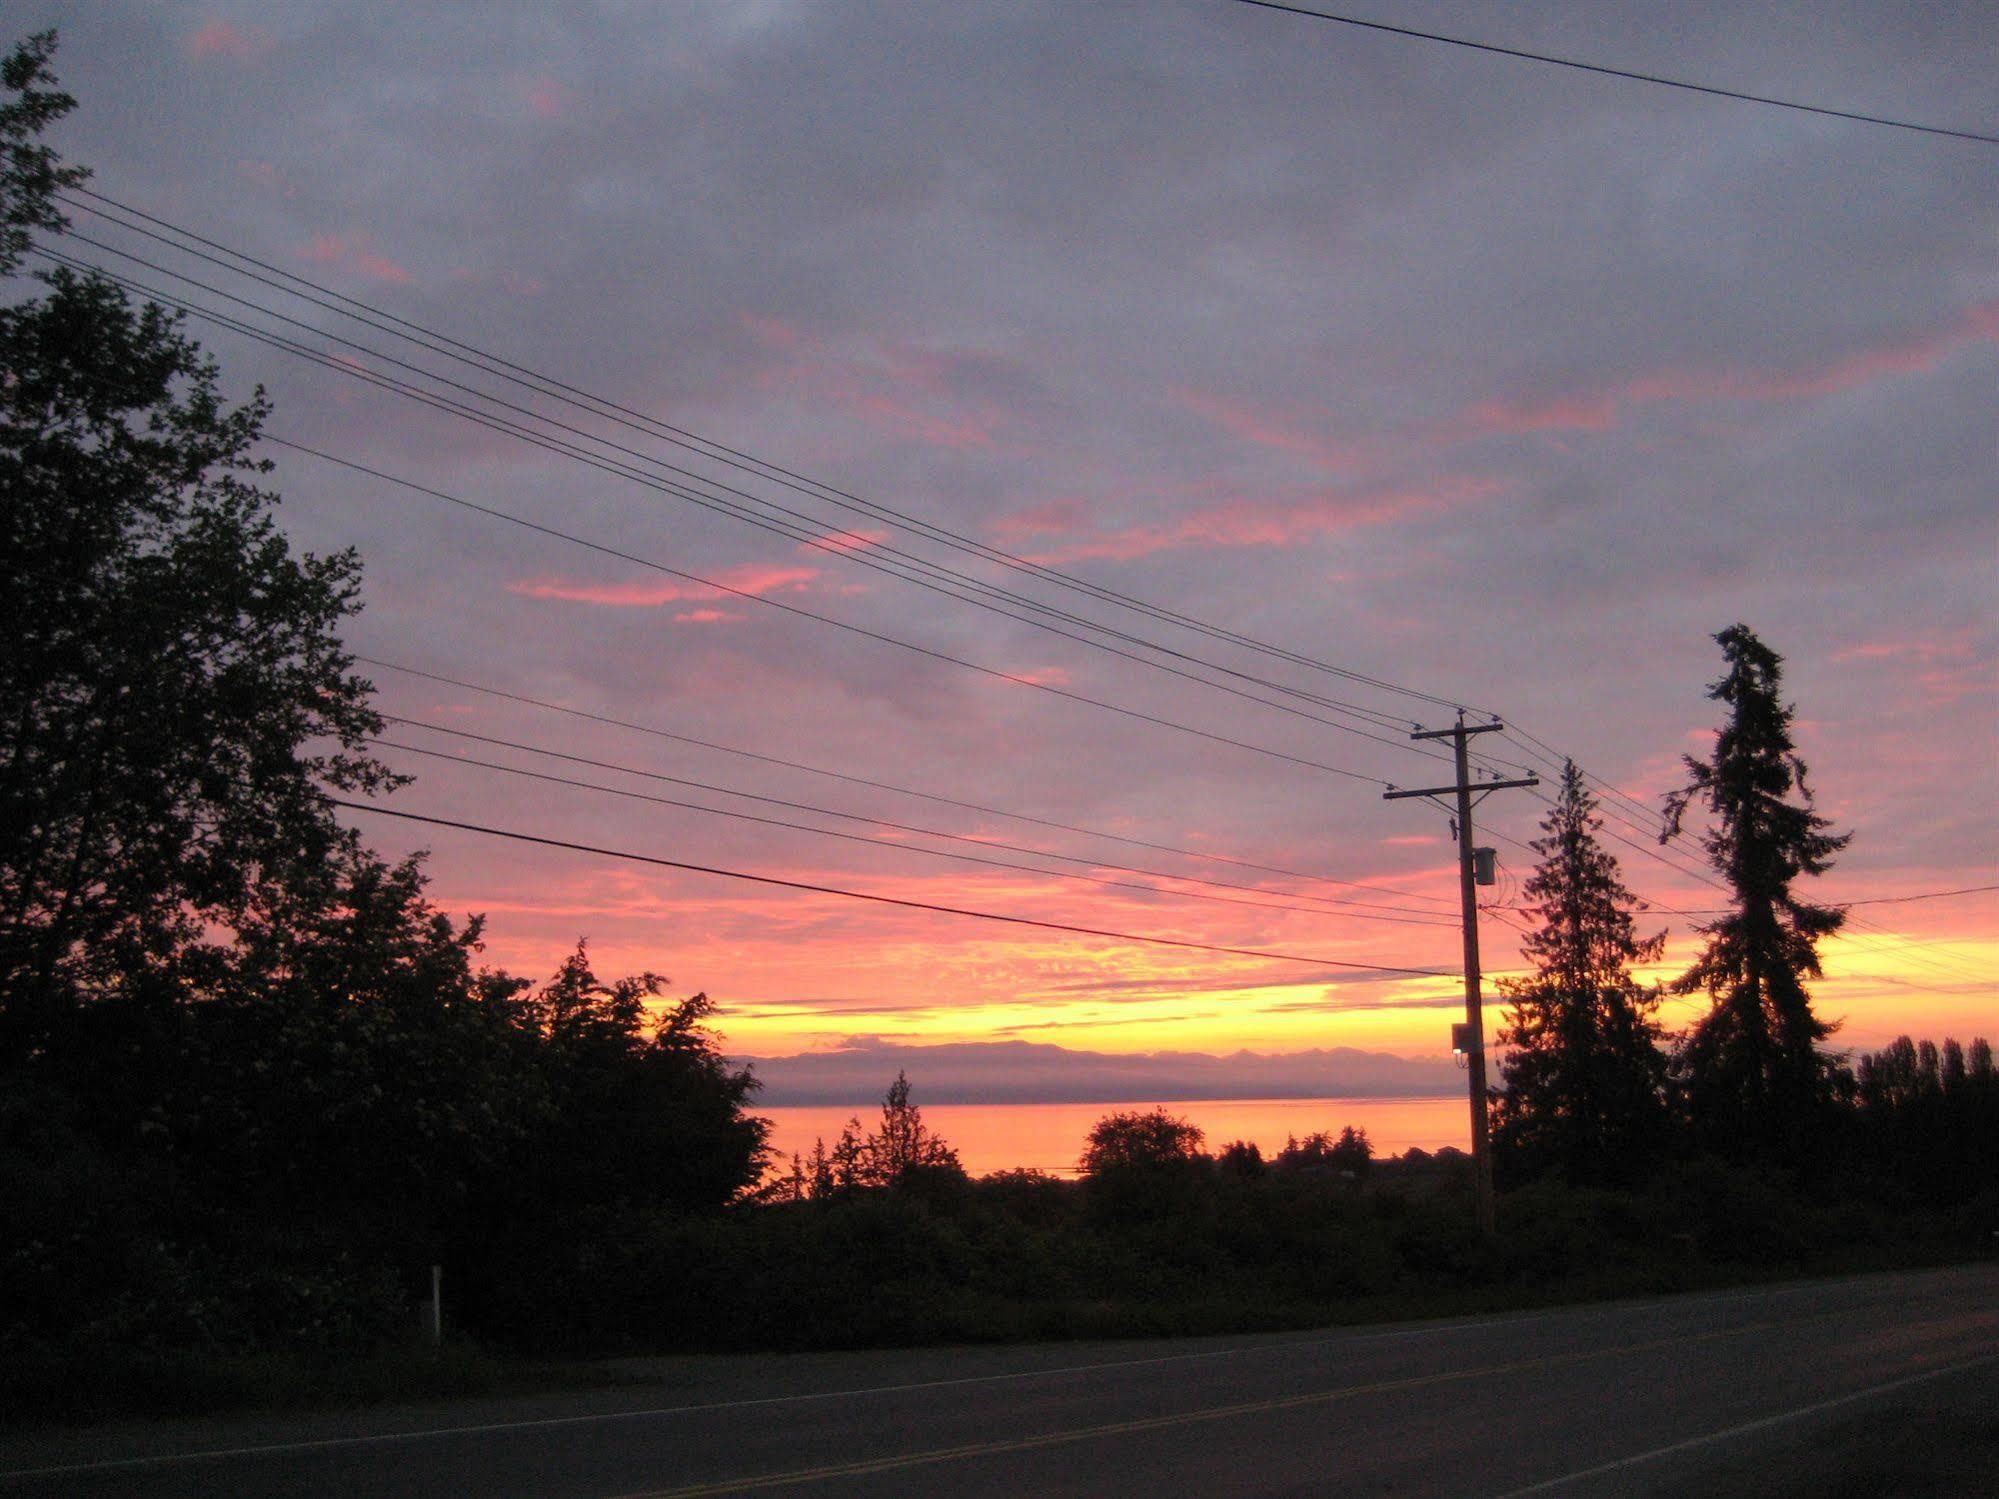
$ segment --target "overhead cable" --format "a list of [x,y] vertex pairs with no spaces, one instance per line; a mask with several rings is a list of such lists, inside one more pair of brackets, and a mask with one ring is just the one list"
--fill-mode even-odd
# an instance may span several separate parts
[[[1471,705],[1306,655],[1127,594],[1032,559],[1021,557],[913,514],[873,501],[628,407],[348,295],[94,190],[78,187],[62,201],[135,232],[269,286],[489,373],[807,496],[871,518],[899,524],[924,537],[1006,567],[1178,626],[1362,685],[1447,709]],[[156,229],[230,258],[225,262],[155,232]],[[118,217],[99,204],[155,227],[151,230]],[[270,276],[258,275],[230,262],[253,266]]]
[[1249,6],[1352,27],[1667,88],[1836,119],[1999,146],[1998,135],[1825,106],[1569,58],[1289,4],[1278,0],[1237,0]]
[[339,798],[326,798],[329,806],[508,840],[751,883],[902,908],[1086,936],[1263,960],[1423,978],[1456,978],[1448,970],[1422,969],[1237,947],[1112,930],[900,898],[614,849]]
[[422,669],[379,657],[357,654],[352,659],[361,664],[522,705],[665,740],[728,754],[758,762],[978,813],[1113,842],[1285,877],[1454,906],[1458,898],[1437,896],[1386,885],[1349,880],[1320,873],[1266,864],[1225,854],[1159,842],[939,794],[660,728]]
[[[751,601],[991,677],[1222,744],[1373,785],[1384,785],[1382,778],[1223,735],[1093,697],[1051,683],[986,666],[765,595],[733,587],[497,509],[439,491],[283,439],[267,438],[364,472],[430,497],[735,597]],[[538,446],[570,456],[644,484],[656,481],[551,438],[542,436],[376,372],[366,370],[236,319],[71,257],[37,247],[31,252],[54,262],[99,275],[225,329]]]
[[[1090,868],[1112,869],[1150,879],[1179,880],[1269,896],[1278,892],[1041,850],[999,840],[976,837],[771,796],[390,714],[384,716],[389,722],[570,763],[846,821],[866,823],[892,831],[1022,854]],[[1007,867],[1141,890],[1321,915],[1358,915],[1392,909],[1400,914],[1366,917],[1405,924],[1456,925],[1445,916],[1402,908],[1388,908],[1332,897],[1301,897],[1328,903],[1311,907],[1173,891],[1052,871],[1029,865],[1001,863]],[[671,800],[454,755],[421,747],[384,741],[391,747],[475,766],[616,795],[627,795],[686,809],[768,822],[773,819],[690,803]],[[860,837],[856,841],[896,850],[963,858],[899,841]],[[848,839],[853,836],[792,822],[772,822],[777,826]],[[974,862],[996,863],[988,857]]]

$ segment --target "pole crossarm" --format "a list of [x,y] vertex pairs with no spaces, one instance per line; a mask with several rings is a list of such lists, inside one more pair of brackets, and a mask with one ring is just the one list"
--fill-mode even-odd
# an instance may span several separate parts
[[1392,789],[1384,792],[1383,800],[1393,800],[1422,797],[1455,796],[1461,789],[1470,792],[1482,792],[1503,789],[1534,787],[1540,784],[1539,777],[1530,775],[1524,778],[1504,780],[1474,782],[1465,787],[1454,785],[1420,789],[1398,790]]
[[1467,725],[1461,721],[1453,727],[1435,730],[1415,729],[1410,735],[1411,740],[1429,740],[1454,739],[1481,733],[1503,731],[1504,723],[1497,719],[1485,724]]

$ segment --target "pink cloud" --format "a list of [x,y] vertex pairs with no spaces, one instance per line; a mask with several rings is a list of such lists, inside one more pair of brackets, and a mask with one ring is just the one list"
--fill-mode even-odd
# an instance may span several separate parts
[[1248,443],[1290,454],[1324,467],[1348,469],[1358,467],[1363,458],[1361,446],[1300,429],[1303,413],[1279,413],[1223,397],[1183,389],[1172,392],[1176,404],[1200,415]]
[[741,621],[742,615],[711,608],[701,608],[677,613],[673,617],[675,623],[709,624]]
[[752,564],[724,571],[719,580],[731,588],[756,595],[780,591],[799,592],[820,575],[818,570],[810,567]]
[[1045,667],[1010,671],[1009,675],[1018,681],[1038,685],[1067,686],[1072,680],[1070,675],[1064,668],[1050,666]]
[[1964,661],[1972,656],[1974,645],[1973,632],[1968,629],[1944,635],[1922,635],[1862,642],[1836,651],[1831,658],[1835,662],[1884,659],[1930,663]]
[[1231,547],[1282,546],[1312,535],[1334,534],[1427,511],[1456,508],[1500,492],[1506,487],[1498,480],[1468,477],[1427,489],[1381,490],[1366,493],[1316,494],[1289,502],[1237,498],[1198,508],[1173,521],[1100,532],[1030,559],[1048,566],[1091,558],[1125,560],[1185,546]]
[[515,79],[516,92],[532,117],[545,120],[560,118],[567,113],[572,96],[560,82],[546,75]]
[[739,316],[739,321],[757,345],[768,350],[787,351],[801,346],[806,336],[793,323],[775,316],[743,312]]
[[271,50],[273,42],[269,33],[256,26],[239,27],[218,18],[209,18],[187,39],[186,50],[191,57],[201,60],[222,59],[239,63],[247,63],[261,58]]
[[410,284],[414,279],[405,268],[371,249],[368,235],[322,233],[313,237],[301,253],[305,260],[318,264],[334,266],[383,283],[401,285]]
[[999,518],[992,526],[994,533],[1004,536],[1071,534],[1081,530],[1083,522],[1083,506],[1075,499],[1059,499],[1045,502]]
[[1965,629],[1862,642],[1835,652],[1832,658],[1835,662],[1878,661],[1892,664],[1897,679],[1915,687],[1924,702],[1932,706],[1988,695],[1999,689],[1999,682],[1981,650],[1979,631]]
[[1999,298],[1972,305],[1946,327],[1854,352],[1818,366],[1784,371],[1660,371],[1638,376],[1592,394],[1573,394],[1540,401],[1486,401],[1473,406],[1453,426],[1455,436],[1520,435],[1561,431],[1604,431],[1616,425],[1627,408],[1663,402],[1772,401],[1805,400],[1839,393],[1878,381],[1930,369],[1964,344],[1999,341]]
[[779,358],[758,376],[760,384],[848,412],[872,426],[905,438],[956,451],[988,450],[996,445],[996,430],[1009,421],[1009,414],[992,403],[963,393],[957,376],[982,356],[878,339],[863,339],[835,349],[784,318],[746,312],[738,317],[754,344]]
[[865,530],[830,533],[814,538],[813,543],[800,543],[800,551],[813,551],[830,550],[843,553],[848,553],[866,550],[879,545],[888,539],[889,533],[884,530]]
[[989,448],[995,443],[990,422],[979,417],[954,420],[921,411],[905,403],[881,395],[864,395],[856,393],[842,398],[844,404],[875,424],[899,435],[959,452]]
[[239,173],[262,188],[288,198],[296,196],[296,189],[286,182],[280,169],[269,161],[245,158],[238,161],[237,166]]
[[[518,580],[507,583],[507,591],[521,597],[627,608],[656,608],[669,604],[712,601],[729,595],[727,589],[757,597],[771,592],[799,592],[819,575],[816,569],[752,564],[725,572],[717,579],[726,589],[667,579],[617,581],[579,580],[557,577]],[[689,622],[711,623],[726,617],[715,610],[694,610],[683,617]]]

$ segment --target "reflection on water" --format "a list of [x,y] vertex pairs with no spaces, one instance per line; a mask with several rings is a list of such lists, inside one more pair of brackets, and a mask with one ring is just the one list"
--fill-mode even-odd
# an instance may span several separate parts
[[[1158,1105],[1204,1129],[1211,1152],[1236,1139],[1252,1140],[1268,1156],[1281,1149],[1287,1137],[1352,1125],[1366,1130],[1379,1157],[1409,1149],[1469,1148],[1468,1104],[1463,1097],[1444,1098],[1341,1098],[1190,1101]],[[924,1123],[956,1149],[967,1170],[975,1175],[1021,1166],[1066,1172],[1073,1170],[1091,1126],[1107,1113],[1154,1108],[1153,1102],[923,1106]],[[848,1118],[858,1115],[865,1131],[879,1124],[879,1108],[812,1107],[755,1108],[752,1112],[773,1122],[771,1143],[780,1158],[808,1154],[819,1137],[831,1144]]]

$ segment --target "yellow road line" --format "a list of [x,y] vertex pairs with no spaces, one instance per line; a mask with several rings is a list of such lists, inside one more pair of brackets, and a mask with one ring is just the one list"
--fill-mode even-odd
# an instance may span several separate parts
[[740,1493],[1025,1451],[1090,1440],[1321,1405],[1367,1395],[1394,1392],[1688,1345],[1772,1328],[1781,1324],[1767,1321],[1597,1350],[1487,1365],[1295,1395],[1040,1434],[738,1478],[718,1480],[624,1495],[620,1499],[694,1499],[699,1496]]

